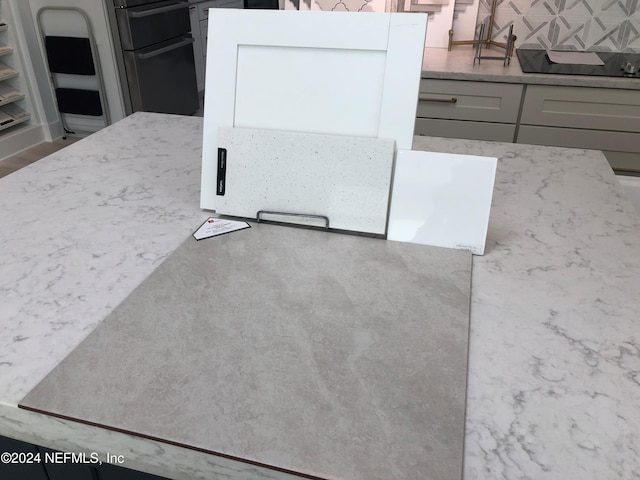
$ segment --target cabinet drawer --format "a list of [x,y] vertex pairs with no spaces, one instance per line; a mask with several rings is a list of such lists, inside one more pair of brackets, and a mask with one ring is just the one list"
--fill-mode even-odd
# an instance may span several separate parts
[[607,151],[603,151],[609,163],[614,170],[618,172],[640,174],[640,153],[616,152]]
[[518,143],[522,143],[538,145],[547,145],[574,148],[601,150],[614,170],[619,171],[640,173],[640,134],[624,132],[614,132],[531,126],[522,125],[518,134]]
[[210,0],[197,4],[199,12],[199,17],[201,21],[208,19],[209,9],[212,8],[217,8],[219,5],[219,0]]
[[619,152],[640,153],[640,134],[636,133],[604,131],[600,130],[589,130],[521,125],[516,142],[521,143],[567,147]]
[[626,132],[640,132],[640,90],[623,90],[599,88],[544,86],[532,85],[527,87],[521,120],[522,124],[531,125],[554,126]]
[[197,4],[199,12],[199,16],[200,20],[204,20],[208,19],[209,11],[210,8],[243,8],[243,0],[208,0]]
[[516,123],[522,94],[522,86],[513,84],[480,82],[422,79],[420,85],[420,91],[417,112],[417,117],[491,122]]
[[244,4],[243,0],[219,0],[217,7],[220,8],[237,8],[242,9]]
[[506,142],[514,142],[515,124],[506,124],[468,121],[446,120],[418,118],[415,125],[415,135],[422,135],[479,140]]

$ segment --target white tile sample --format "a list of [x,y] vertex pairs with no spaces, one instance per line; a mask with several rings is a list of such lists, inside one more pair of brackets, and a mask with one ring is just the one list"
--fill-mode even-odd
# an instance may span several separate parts
[[215,184],[218,127],[264,128],[322,134],[334,134],[394,139],[399,148],[411,148],[414,127],[426,27],[427,16],[423,14],[373,12],[363,15],[356,12],[280,11],[229,9],[212,9],[209,18],[202,168],[201,208],[217,211],[219,197],[211,186]]
[[218,132],[218,146],[227,150],[224,195],[217,195],[217,214],[255,218],[259,210],[328,216],[331,228],[378,234],[385,234],[394,154],[394,140],[385,139],[315,134],[258,129],[221,127]]
[[469,250],[473,253],[482,255],[484,251],[497,162],[497,158],[466,155],[451,154],[406,150],[399,150],[397,155],[390,212],[389,217],[388,240],[392,240],[436,246]]

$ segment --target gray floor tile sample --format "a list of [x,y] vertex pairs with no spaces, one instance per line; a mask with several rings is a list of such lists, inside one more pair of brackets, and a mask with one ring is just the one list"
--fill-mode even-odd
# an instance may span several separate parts
[[21,402],[22,407],[88,422],[321,478],[356,480],[427,478],[435,480],[461,478],[464,430],[471,263],[469,252],[281,226],[252,223],[252,228],[197,242],[190,237],[147,278],[113,313]]

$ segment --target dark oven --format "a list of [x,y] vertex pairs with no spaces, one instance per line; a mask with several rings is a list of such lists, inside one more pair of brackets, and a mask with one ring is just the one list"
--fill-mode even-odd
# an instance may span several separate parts
[[120,45],[120,67],[124,69],[122,78],[128,113],[140,111],[181,114],[194,114],[199,107],[195,70],[188,2],[179,0],[113,0],[115,24]]

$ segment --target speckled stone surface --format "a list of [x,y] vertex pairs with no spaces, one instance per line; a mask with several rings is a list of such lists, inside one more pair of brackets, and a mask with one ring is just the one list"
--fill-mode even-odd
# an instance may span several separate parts
[[[383,235],[386,229],[395,141],[388,139],[315,134],[262,129],[221,127],[218,132],[218,147],[227,149],[224,195],[215,195],[217,214],[254,218],[257,212],[262,210],[291,213],[321,215],[329,218],[331,228]],[[301,219],[291,218],[293,224]]]
[[359,480],[423,478],[447,480],[460,477],[462,472],[471,254],[467,252],[281,226],[253,224],[253,228],[199,242],[189,238],[153,273],[115,311],[21,402],[21,406],[190,446],[320,478]]
[[[504,66],[502,61],[492,60],[482,60],[480,64],[473,65],[474,49],[469,46],[454,46],[450,52],[444,48],[426,48],[423,59],[422,78],[429,79],[442,79],[480,81],[526,84],[569,86],[640,90],[640,79],[603,77],[575,75],[558,75],[523,73],[516,55],[512,56],[510,65]],[[490,55],[499,55],[503,53],[503,49],[495,48],[501,53],[494,53]]]

